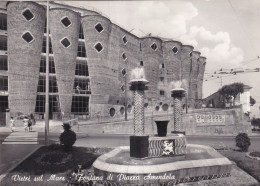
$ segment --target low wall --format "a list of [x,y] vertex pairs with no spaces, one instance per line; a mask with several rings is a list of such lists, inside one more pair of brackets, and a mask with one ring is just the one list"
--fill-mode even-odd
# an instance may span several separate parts
[[[251,124],[243,113],[240,107],[237,109],[223,110],[199,112],[197,113],[184,114],[183,117],[184,129],[187,135],[235,135],[241,132],[245,132],[251,135]],[[81,130],[87,133],[94,133],[117,134],[134,134],[134,128],[133,119],[126,121],[121,121],[110,123],[104,123],[100,124],[96,123],[90,124],[80,124],[80,130]],[[157,134],[157,129],[156,125],[154,121],[159,120],[169,120],[167,132],[168,134],[172,132],[173,126],[173,122],[174,120],[172,115],[156,116],[152,115],[145,118],[145,134]]]

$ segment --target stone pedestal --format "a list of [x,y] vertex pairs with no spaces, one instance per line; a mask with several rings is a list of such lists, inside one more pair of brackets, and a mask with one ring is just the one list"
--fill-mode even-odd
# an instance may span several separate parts
[[147,158],[148,156],[149,138],[149,136],[130,136],[130,157],[139,158]]

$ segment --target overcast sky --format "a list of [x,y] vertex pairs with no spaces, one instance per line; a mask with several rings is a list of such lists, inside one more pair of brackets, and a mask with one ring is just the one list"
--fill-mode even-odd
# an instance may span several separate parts
[[[112,22],[116,23],[140,37],[150,33],[155,36],[170,38],[180,41],[184,44],[190,44],[194,46],[196,50],[201,52],[201,55],[207,57],[207,62],[205,76],[208,81],[204,82],[203,93],[204,98],[218,90],[221,86],[221,78],[213,80],[215,78],[208,78],[213,74],[207,74],[225,68],[229,69],[234,68],[240,68],[249,69],[260,68],[260,59],[257,60],[257,56],[260,56],[260,0],[173,0],[171,1],[79,1],[71,2],[66,0],[65,4],[76,6],[81,6],[87,8],[95,8],[110,18]],[[239,82],[252,86],[251,94],[260,104],[260,72],[254,73],[244,73],[240,75],[234,75],[222,78],[222,85]]]

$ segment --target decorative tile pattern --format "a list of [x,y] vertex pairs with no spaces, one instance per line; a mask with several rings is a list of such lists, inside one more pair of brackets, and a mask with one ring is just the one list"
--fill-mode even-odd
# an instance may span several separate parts
[[149,141],[149,150],[148,148],[149,153],[149,157],[171,156],[177,155],[181,155],[186,154],[186,140],[185,136],[181,137],[177,136],[173,136],[169,137],[162,137],[155,139],[157,138],[150,138]]
[[142,90],[134,90],[134,133],[136,136],[140,136],[144,135],[144,102],[144,91]]
[[182,116],[182,105],[181,107],[182,98],[180,97],[174,97],[174,131],[178,131],[182,132],[183,131]]

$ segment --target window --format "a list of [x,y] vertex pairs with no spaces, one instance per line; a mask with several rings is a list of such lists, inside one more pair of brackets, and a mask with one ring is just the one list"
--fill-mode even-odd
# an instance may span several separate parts
[[175,47],[173,47],[172,52],[173,50],[174,54],[177,54],[178,53],[178,49],[175,45]]
[[0,70],[8,71],[8,67],[7,56],[0,56]]
[[0,36],[0,50],[8,51],[7,50],[7,37],[5,36]]
[[109,112],[111,117],[115,116],[115,109],[113,108],[111,108]]
[[71,112],[74,113],[88,113],[89,111],[89,97],[81,96],[74,96],[72,97],[72,101]]
[[122,39],[125,45],[126,43],[127,45],[128,40],[127,40],[125,35]]
[[[43,40],[42,53],[46,53],[46,37],[44,37]],[[52,54],[53,54],[53,52],[51,38],[49,38],[49,53]]]
[[120,89],[121,89],[122,92],[125,92],[125,86],[123,84]]
[[162,68],[164,68],[164,63],[162,63]]
[[125,111],[125,109],[126,108],[122,107],[120,109],[120,114],[123,115]]
[[75,75],[84,76],[89,76],[87,61],[85,61],[79,60],[81,61],[76,61],[76,68]]
[[102,43],[97,43],[95,46],[96,50],[99,52],[101,52],[103,48],[104,47],[100,44]]
[[74,78],[76,79],[74,81],[74,85],[73,89],[75,94],[89,94],[91,93],[90,84],[89,80],[87,79]]
[[160,90],[160,95],[163,96],[164,96],[164,93],[166,93],[162,90]]
[[84,39],[83,29],[82,24],[80,24],[79,37],[79,39]]
[[31,32],[27,32],[23,34],[22,37],[27,43],[31,43],[34,39],[34,37],[29,33]]
[[0,76],[0,91],[8,91],[8,76]]
[[143,66],[143,61],[140,61],[140,66]]
[[43,95],[37,95],[36,99],[36,103],[35,112],[39,112],[37,113],[41,112],[45,112],[45,96]]
[[[58,90],[57,81],[55,76],[50,76],[49,79],[49,92],[52,93],[58,92]],[[44,92],[46,91],[45,86],[46,88],[46,77],[44,76],[40,76],[39,78],[37,92]]]
[[7,108],[8,109],[9,108],[8,103],[8,96],[0,96],[0,112],[5,112]]
[[27,21],[31,21],[34,17],[33,13],[28,9],[25,10],[25,12],[24,10],[22,14]]
[[69,17],[64,17],[61,21],[66,28],[70,26],[71,25],[71,21],[67,18]]
[[70,41],[66,38],[65,38],[61,40],[61,44],[66,48],[67,48],[71,45]]
[[121,71],[122,75],[125,76],[126,75],[126,71],[124,67]]
[[[46,73],[46,57],[44,56],[41,57],[40,68],[40,72],[45,73]],[[53,58],[49,58],[49,73],[55,73],[55,69],[54,60]]]
[[1,13],[0,14],[0,30],[7,30],[7,14]]
[[189,56],[192,57],[192,52],[191,53],[190,51]]
[[151,48],[155,51],[157,48],[156,42],[155,44],[154,42],[151,46]]
[[86,57],[86,54],[85,43],[79,42],[78,47],[78,51],[77,56],[80,57]]
[[[50,113],[56,112],[60,112],[59,96],[55,95],[50,95],[49,98],[49,103]],[[36,99],[36,103],[35,112],[40,113],[45,112],[45,95],[37,95]]]
[[164,81],[164,77],[160,77],[160,80],[161,82]]
[[101,24],[99,22],[96,26],[95,24],[95,28],[99,33],[103,31],[103,28]]
[[125,52],[124,54],[123,52],[122,57],[124,60],[124,62],[127,58]]
[[169,107],[168,104],[163,104],[162,107],[163,111],[167,111]]

